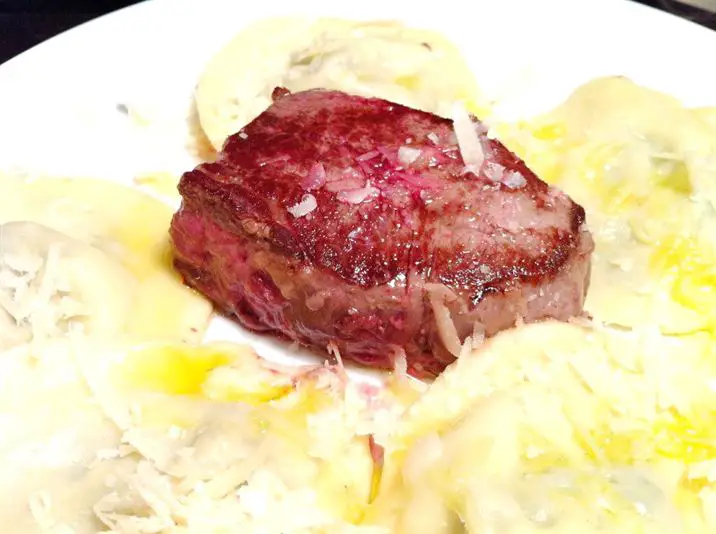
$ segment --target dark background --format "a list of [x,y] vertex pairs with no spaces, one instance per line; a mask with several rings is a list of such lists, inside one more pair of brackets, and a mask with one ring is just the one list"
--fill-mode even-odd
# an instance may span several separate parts
[[[124,0],[0,0],[0,64],[32,46],[74,26],[103,14],[139,2]],[[690,7],[673,0],[634,0],[640,3],[663,9],[691,19],[716,30],[716,15]]]

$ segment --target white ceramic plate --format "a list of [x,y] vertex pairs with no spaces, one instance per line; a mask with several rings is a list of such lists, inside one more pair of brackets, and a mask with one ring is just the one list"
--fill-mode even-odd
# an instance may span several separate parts
[[[193,87],[205,62],[219,47],[250,21],[270,15],[309,14],[369,18],[400,18],[408,24],[441,30],[462,48],[483,89],[500,102],[500,111],[512,117],[543,110],[561,101],[575,86],[598,75],[623,74],[639,82],[671,93],[694,105],[716,104],[716,71],[709,63],[716,54],[716,34],[699,26],[625,0],[471,0],[469,9],[459,8],[463,0],[442,0],[422,9],[417,2],[374,0],[351,2],[324,0],[244,2],[235,0],[152,0],[101,18],[55,38],[0,66],[0,167],[69,175],[93,176],[131,184],[137,173],[157,171],[182,172],[198,162],[184,147],[189,137],[187,122]],[[248,334],[226,320],[215,319],[208,337],[252,342],[264,356],[282,361],[298,359],[285,345]],[[127,104],[147,115],[152,127],[140,131],[130,126],[125,116],[117,111],[117,104]]]

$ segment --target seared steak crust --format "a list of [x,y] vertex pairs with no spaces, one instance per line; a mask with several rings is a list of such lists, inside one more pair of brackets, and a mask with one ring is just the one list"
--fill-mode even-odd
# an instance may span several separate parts
[[450,120],[378,99],[369,99],[321,89],[292,94],[278,93],[274,105],[227,141],[216,163],[204,163],[183,176],[178,187],[184,201],[171,226],[176,266],[189,283],[250,330],[275,332],[303,344],[323,349],[333,341],[344,356],[371,366],[390,368],[401,349],[406,353],[410,372],[417,376],[435,375],[454,359],[461,341],[477,329],[491,335],[514,324],[516,320],[566,319],[581,312],[587,286],[592,239],[585,227],[585,211],[562,193],[543,182],[497,140],[489,139],[481,124],[475,121],[486,162],[478,169],[466,167]]

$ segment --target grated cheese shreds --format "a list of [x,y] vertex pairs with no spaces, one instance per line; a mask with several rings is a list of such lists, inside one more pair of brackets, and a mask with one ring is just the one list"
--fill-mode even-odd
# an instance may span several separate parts
[[32,340],[39,342],[62,335],[67,332],[67,324],[82,312],[82,305],[66,293],[68,284],[63,278],[63,274],[60,264],[63,246],[59,243],[51,244],[45,254],[35,253],[26,248],[17,251],[17,240],[14,244],[7,241],[11,238],[7,225],[1,225],[0,230],[0,305],[13,324],[9,324],[1,334],[0,345],[6,347]]
[[[124,432],[123,441],[134,449],[139,460],[136,470],[127,476],[119,476],[109,493],[96,504],[95,515],[112,531],[139,534],[171,533],[198,534],[224,533],[289,534],[390,534],[388,529],[358,525],[369,496],[372,461],[367,436],[371,431],[386,437],[388,431],[379,427],[393,428],[396,415],[388,417],[387,410],[376,409],[385,419],[378,423],[373,419],[374,400],[329,368],[294,369],[293,389],[277,397],[270,394],[265,402],[244,403],[229,400],[240,392],[228,390],[225,382],[215,391],[204,390],[207,398],[189,398],[154,392],[119,388],[117,379],[128,360],[111,356],[98,356],[97,351],[88,351],[79,357],[83,373],[103,408]],[[267,373],[256,375],[260,384],[246,382],[254,399],[258,386],[275,390],[274,380],[283,387],[285,376]],[[152,365],[149,351],[136,360],[141,365]],[[136,380],[144,374],[140,367],[126,370]],[[225,364],[209,372],[227,376]],[[213,388],[218,382],[206,378],[199,381]],[[247,372],[247,363],[236,362],[237,368]]]
[[408,370],[407,357],[404,348],[395,348],[393,351],[393,371],[396,377],[400,380],[409,380]]
[[450,312],[444,301],[444,296],[436,290],[430,292],[429,299],[435,318],[436,325],[438,333],[443,344],[448,351],[455,356],[459,356],[462,349],[462,345],[455,325]]
[[[171,476],[149,461],[141,460],[135,473],[119,486],[129,487],[129,493],[120,489],[101,500],[95,508],[96,515],[110,528],[119,532],[135,532],[139,534],[153,534],[157,532],[173,532],[178,529],[189,534],[203,534],[232,532],[261,534],[324,533],[389,534],[381,529],[360,528],[340,518],[330,508],[320,504],[321,497],[317,491],[318,481],[308,484],[301,483],[302,473],[313,471],[311,459],[303,459],[299,451],[287,451],[284,446],[274,451],[279,457],[273,457],[270,452],[276,443],[265,442],[257,444],[254,454],[248,458],[250,465],[240,464],[229,466],[223,474],[202,481],[193,476],[191,462],[185,466],[190,470],[184,478]],[[321,424],[321,432],[335,431],[338,420],[321,420],[318,416],[312,424]],[[328,439],[314,441],[314,445],[327,444]],[[316,455],[322,454],[320,449],[313,449]]]
[[317,208],[317,202],[315,197],[311,194],[304,194],[301,201],[290,207],[286,210],[295,218],[299,218],[305,216],[309,214]]
[[420,156],[422,152],[420,149],[413,148],[406,146],[401,146],[398,150],[398,158],[401,164],[406,165],[410,165],[416,161]]
[[43,534],[77,534],[75,529],[65,524],[57,522],[53,516],[52,509],[52,501],[50,495],[43,490],[32,495],[28,504],[32,516],[36,522],[40,532]]
[[454,102],[452,117],[454,129],[461,155],[463,159],[466,169],[476,174],[479,172],[485,160],[485,157],[481,141],[475,129],[475,125],[469,115],[462,102]]

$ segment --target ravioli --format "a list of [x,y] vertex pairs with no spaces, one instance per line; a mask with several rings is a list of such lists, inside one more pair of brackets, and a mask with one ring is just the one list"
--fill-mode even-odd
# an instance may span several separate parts
[[[0,182],[4,194],[0,202],[0,222],[4,222],[8,239],[15,235],[15,254],[9,259],[3,255],[3,265],[13,260],[11,281],[6,278],[4,284],[18,284],[23,280],[31,287],[38,287],[41,279],[54,285],[44,297],[29,305],[47,310],[61,306],[75,295],[78,307],[72,314],[89,319],[76,322],[97,327],[95,331],[105,337],[128,337],[136,340],[199,341],[203,336],[212,313],[212,305],[197,293],[183,285],[179,276],[173,269],[168,229],[173,212],[171,207],[134,189],[103,180],[49,178],[25,179],[2,175]],[[7,298],[20,305],[28,292],[18,285]],[[25,312],[22,321],[31,317]]]
[[154,533],[160,524],[163,532],[186,525],[187,532],[227,531],[241,525],[241,532],[292,532],[389,534],[381,529],[357,526],[369,502],[374,461],[371,454],[370,435],[379,425],[373,421],[376,414],[387,411],[392,404],[361,392],[361,386],[344,382],[340,374],[326,368],[278,368],[261,361],[248,347],[223,342],[197,346],[150,343],[146,345],[102,348],[86,346],[77,351],[78,362],[89,387],[105,414],[122,432],[124,442],[132,448],[136,468],[130,473],[118,478],[94,509],[106,527],[122,532]]
[[623,77],[608,77],[590,81],[579,88],[559,107],[545,115],[518,125],[504,125],[496,129],[507,143],[545,180],[561,188],[587,209],[587,223],[595,238],[596,246],[593,256],[592,280],[585,307],[598,320],[627,327],[646,327],[657,323],[664,333],[679,334],[713,329],[716,324],[716,277],[712,268],[716,261],[716,108],[688,109],[673,97],[641,86]]
[[543,533],[572,532],[589,533],[612,532],[655,534],[711,532],[716,526],[714,511],[716,467],[716,393],[711,385],[716,377],[716,346],[708,334],[680,338],[620,331],[595,325],[578,325],[547,321],[502,332],[478,350],[464,353],[453,366],[444,372],[402,417],[389,450],[384,484],[370,519],[398,533],[415,532],[418,527],[435,534],[458,532]]
[[216,150],[220,150],[227,137],[237,132],[270,105],[272,93],[276,87],[284,87],[293,92],[317,88],[332,89],[362,96],[378,97],[411,107],[449,116],[453,101],[462,101],[473,112],[480,113],[485,107],[471,72],[457,47],[437,32],[411,28],[396,21],[355,21],[346,19],[277,17],[257,21],[245,28],[210,59],[199,81],[195,95],[199,119],[203,130]]

